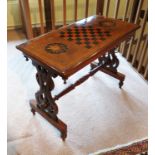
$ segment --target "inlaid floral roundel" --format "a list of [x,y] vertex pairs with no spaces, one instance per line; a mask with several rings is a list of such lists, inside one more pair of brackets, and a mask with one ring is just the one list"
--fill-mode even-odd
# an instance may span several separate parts
[[59,43],[50,43],[52,44],[48,44],[45,48],[45,50],[49,53],[54,54],[58,54],[66,52],[68,48],[67,47],[65,44]]
[[114,28],[115,28],[116,24],[116,22],[114,20],[106,19],[98,22],[98,26],[103,27],[105,29],[110,30]]

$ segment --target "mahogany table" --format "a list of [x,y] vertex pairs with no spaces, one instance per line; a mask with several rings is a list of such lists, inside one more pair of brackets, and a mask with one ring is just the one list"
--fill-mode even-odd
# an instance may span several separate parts
[[[67,134],[67,125],[57,117],[58,111],[58,107],[55,101],[79,85],[93,75],[98,71],[101,71],[119,80],[119,87],[122,87],[125,77],[126,76],[116,70],[119,64],[119,61],[115,54],[115,49],[119,46],[121,42],[131,38],[131,37],[140,26],[133,24],[101,16],[92,16],[72,24],[53,31],[31,40],[16,47],[21,51],[22,51],[27,61],[29,58],[32,60],[32,64],[37,68],[36,78],[40,88],[35,94],[36,100],[31,100],[30,103],[32,113],[38,112],[41,115],[53,125],[61,132],[61,136],[64,141]],[[54,79],[58,76],[62,77],[65,83],[68,78],[75,73],[84,67],[90,64],[91,68],[89,73],[81,78],[73,84],[55,96],[51,96],[51,92],[54,88]],[[97,60],[97,63],[92,61]]]

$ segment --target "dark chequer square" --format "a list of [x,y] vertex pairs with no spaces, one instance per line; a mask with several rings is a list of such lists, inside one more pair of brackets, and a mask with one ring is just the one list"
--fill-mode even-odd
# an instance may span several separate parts
[[103,31],[102,29],[91,26],[75,26],[71,27],[66,29],[68,30],[64,31],[61,31],[60,33],[60,37],[61,37],[68,40],[69,41],[71,41],[78,45],[83,46],[88,49],[93,47],[100,43],[104,43],[105,40],[111,36],[111,35],[110,31]]

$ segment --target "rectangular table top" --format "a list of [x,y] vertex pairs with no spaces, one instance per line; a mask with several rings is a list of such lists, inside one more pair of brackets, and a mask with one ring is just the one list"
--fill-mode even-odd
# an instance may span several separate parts
[[25,55],[32,59],[37,61],[42,64],[50,68],[59,75],[64,78],[67,78],[97,58],[102,55],[108,50],[112,49],[118,45],[132,34],[139,28],[139,26],[131,23],[129,23],[119,20],[108,18],[102,17],[104,16],[95,15],[79,21],[69,25],[50,32],[41,36],[28,41],[18,46],[17,45],[17,49],[21,50]]

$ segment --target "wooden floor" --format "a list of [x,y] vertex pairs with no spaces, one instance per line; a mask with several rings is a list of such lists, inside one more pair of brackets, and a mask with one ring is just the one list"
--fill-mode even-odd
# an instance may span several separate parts
[[13,41],[25,39],[26,37],[24,33],[21,29],[16,29],[18,30],[8,30],[7,33],[7,41]]

